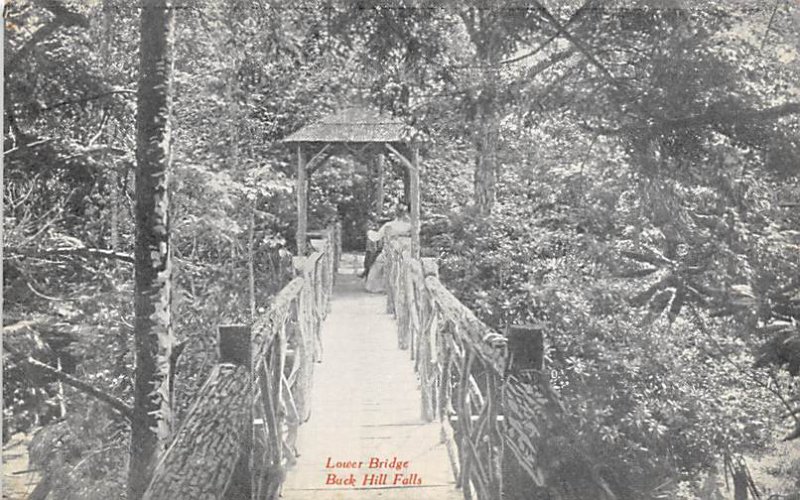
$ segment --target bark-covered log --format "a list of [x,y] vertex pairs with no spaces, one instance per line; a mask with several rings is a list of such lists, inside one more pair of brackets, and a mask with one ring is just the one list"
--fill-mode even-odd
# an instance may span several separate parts
[[222,499],[229,487],[244,441],[251,439],[247,423],[250,417],[251,399],[249,367],[229,364],[222,364],[216,366],[204,385],[170,447],[155,469],[152,481],[143,498],[147,500],[171,500]]
[[303,289],[304,280],[301,276],[293,280],[284,287],[273,299],[269,309],[255,321],[252,327],[252,353],[253,359],[258,359],[266,353],[266,349],[275,337],[277,330],[275,329],[287,321],[291,302],[296,299]]
[[[247,327],[221,327],[221,334],[239,343],[220,345],[221,364],[216,367],[204,385],[170,447],[154,471],[153,478],[145,494],[144,499],[207,499],[263,497],[265,491],[277,491],[283,479],[286,464],[294,460],[294,436],[298,425],[308,417],[307,402],[315,353],[314,339],[319,340],[319,324],[326,311],[333,281],[334,231],[326,229],[321,249],[310,256],[295,258],[294,264],[300,275],[284,287],[273,299],[267,312],[258,317],[251,327],[253,335],[247,335]],[[255,427],[268,438],[262,443],[254,440],[253,421],[264,427]],[[293,347],[291,363],[286,362],[287,349]],[[257,397],[260,410],[253,414],[253,403]],[[240,348],[249,339],[249,351]],[[284,414],[285,408],[292,408],[288,416]]]

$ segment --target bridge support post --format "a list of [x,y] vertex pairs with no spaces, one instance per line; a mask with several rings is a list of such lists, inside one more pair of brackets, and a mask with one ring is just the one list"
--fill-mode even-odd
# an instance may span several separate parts
[[306,257],[293,257],[293,264],[296,276],[302,277],[304,281],[303,287],[290,311],[292,315],[291,319],[295,321],[298,329],[299,337],[296,347],[297,351],[295,355],[300,361],[297,377],[297,385],[300,389],[294,396],[300,422],[306,422],[310,416],[310,407],[307,400],[310,393],[313,376],[313,366],[315,355],[315,335],[312,316],[313,312],[311,301],[315,300],[310,283],[311,277],[306,268]]
[[385,156],[381,154],[377,156],[377,173],[375,199],[376,202],[375,207],[375,214],[379,217],[383,210],[384,199],[385,195],[384,191],[385,173]]
[[[252,375],[251,330],[249,326],[238,324],[220,325],[218,329],[218,343],[219,363],[228,363],[248,367]],[[253,433],[253,417],[251,408],[247,408],[248,413],[240,454],[232,475],[231,480],[223,498],[227,500],[248,500],[252,498],[252,485],[253,477],[250,465],[252,449]],[[252,395],[247,399],[252,402]]]
[[250,327],[242,324],[234,324],[230,325],[220,325],[218,331],[218,350],[220,363],[230,363],[245,366],[249,366],[251,362],[251,350]]
[[[529,413],[537,406],[527,399],[539,391],[540,378],[544,367],[544,338],[542,326],[530,325],[510,326],[507,336],[508,340],[509,360],[506,370],[506,389],[503,403],[505,416],[505,425],[503,453],[501,465],[503,499],[514,500],[526,500],[532,498],[544,498],[535,449],[530,449],[523,445],[531,439],[531,426],[535,426],[534,416]],[[521,434],[527,437],[521,440]]]
[[527,325],[510,326],[508,334],[508,343],[510,364],[507,368],[514,373],[518,373],[533,370],[540,372],[543,368],[544,364],[544,338],[542,326],[538,325],[527,324]]
[[420,323],[421,327],[419,343],[419,352],[417,361],[419,372],[422,400],[422,418],[429,423],[436,419],[440,382],[436,365],[438,361],[434,346],[438,345],[438,325],[435,306],[424,285],[424,279],[430,276],[438,277],[438,266],[435,258],[422,258],[421,263],[423,278],[423,284],[419,298],[420,302]]
[[306,255],[307,210],[307,190],[308,186],[307,177],[307,172],[302,145],[298,143],[297,150],[297,163],[296,186],[297,218],[296,239],[297,253],[300,257]]
[[334,282],[336,281],[336,277],[338,274],[339,268],[342,252],[342,226],[341,221],[337,219],[333,227],[334,233],[334,240],[333,245],[334,253],[333,257],[334,261]]

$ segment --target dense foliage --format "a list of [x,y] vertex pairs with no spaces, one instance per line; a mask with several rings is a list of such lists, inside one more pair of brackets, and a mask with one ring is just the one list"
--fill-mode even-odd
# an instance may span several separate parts
[[[374,104],[407,119],[425,136],[422,193],[424,252],[439,257],[444,282],[487,323],[501,331],[509,324],[538,323],[545,327],[548,371],[586,454],[579,461],[554,435],[548,474],[557,479],[575,477],[588,455],[606,484],[621,498],[695,498],[708,471],[723,457],[758,454],[783,437],[800,436],[800,260],[800,87],[800,8],[793,2],[729,0],[690,4],[673,0],[655,8],[647,2],[460,2],[356,2],[204,0],[178,10],[173,123],[172,240],[175,268],[174,328],[181,347],[176,384],[178,420],[214,362],[216,325],[244,320],[289,278],[294,229],[293,152],[278,141],[304,124],[348,104]],[[59,368],[125,402],[131,400],[134,127],[139,8],[117,0],[70,2],[29,0],[9,3],[5,17],[4,200],[4,434],[39,429],[30,457],[51,478],[58,498],[105,498],[123,489],[127,422],[118,412],[46,374],[31,371],[19,352]],[[364,229],[381,216],[369,213],[370,171],[355,157],[342,157],[311,175],[311,227],[341,219],[350,248],[363,247]],[[401,170],[388,158],[387,205],[403,191]],[[247,287],[250,262],[254,267],[255,289]]]

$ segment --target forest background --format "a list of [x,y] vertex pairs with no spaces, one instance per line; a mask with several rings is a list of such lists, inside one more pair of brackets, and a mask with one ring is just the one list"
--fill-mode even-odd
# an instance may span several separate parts
[[[439,258],[443,281],[489,325],[501,331],[513,323],[545,325],[548,369],[582,440],[622,498],[697,498],[715,466],[765,454],[780,440],[800,436],[800,183],[800,5],[794,0],[621,1],[374,2],[202,0],[176,9],[172,103],[171,231],[174,271],[172,321],[177,340],[174,414],[178,423],[215,360],[215,325],[249,320],[251,300],[261,307],[289,279],[295,219],[292,152],[278,141],[305,124],[349,105],[373,105],[406,120],[424,135],[422,187],[423,252]],[[50,371],[31,368],[30,357],[71,376],[122,404],[133,399],[133,284],[135,129],[140,7],[130,1],[21,0],[5,4],[3,292],[4,296],[4,443],[13,433],[37,430],[29,455],[58,498],[113,498],[126,488],[129,422],[104,399],[62,383]],[[348,250],[363,249],[365,231],[381,221],[367,210],[373,199],[370,168],[350,158],[334,158],[310,180],[311,227],[341,220]],[[552,476],[576,477],[576,459],[563,447],[552,448]],[[788,489],[799,488],[800,461],[788,458],[773,471]],[[402,193],[401,169],[389,160],[385,211]],[[250,263],[254,267],[255,287],[246,287]]]

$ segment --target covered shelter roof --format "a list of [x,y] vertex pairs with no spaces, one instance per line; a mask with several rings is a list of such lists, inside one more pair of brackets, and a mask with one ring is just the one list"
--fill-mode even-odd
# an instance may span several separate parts
[[325,117],[300,129],[283,139],[283,143],[403,143],[411,141],[415,135],[414,129],[401,120],[388,113],[365,107],[349,107],[341,111]]
[[[411,251],[414,256],[419,257],[419,216],[420,212],[419,177],[420,170],[419,151],[419,136],[413,128],[393,115],[366,106],[352,106],[327,116],[298,130],[281,141],[297,148],[297,167],[296,188],[298,216],[296,234],[298,255],[305,255],[307,248],[308,218],[308,177],[322,165],[332,154],[349,153],[368,163],[373,156],[378,161],[381,180],[383,174],[382,153],[388,152],[398,159],[405,168],[404,184],[407,188],[406,196],[409,201],[412,228],[411,241]],[[310,159],[306,160],[306,155],[311,155]]]

